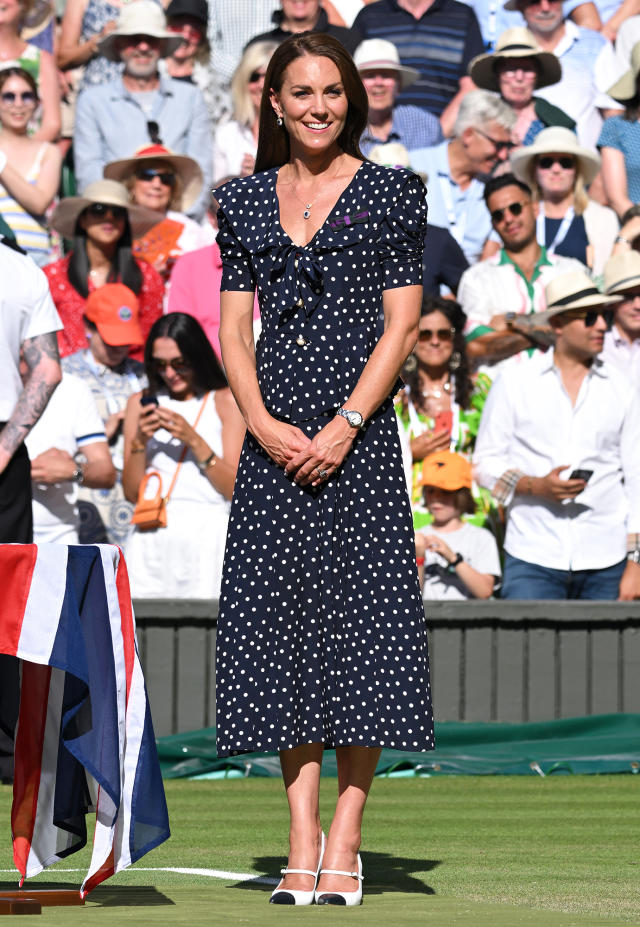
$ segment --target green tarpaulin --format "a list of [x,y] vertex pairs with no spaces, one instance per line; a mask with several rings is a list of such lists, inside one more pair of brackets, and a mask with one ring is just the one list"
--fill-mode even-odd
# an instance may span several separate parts
[[[542,722],[508,723],[436,722],[436,750],[428,753],[405,753],[393,750],[383,750],[376,774],[380,776],[424,776],[448,774],[485,775],[547,775],[551,774],[640,773],[640,714],[610,714]],[[216,758],[215,727],[161,738],[157,744],[164,778],[197,777],[215,778],[251,776],[280,776],[280,766],[276,753],[255,753],[229,758]],[[327,750],[323,762],[323,776],[337,776],[335,752]]]

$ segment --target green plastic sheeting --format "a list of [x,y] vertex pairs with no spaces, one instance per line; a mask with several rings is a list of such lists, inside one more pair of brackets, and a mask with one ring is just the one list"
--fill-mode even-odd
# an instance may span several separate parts
[[[544,722],[502,723],[436,722],[436,750],[426,753],[405,753],[393,750],[383,750],[376,772],[378,776],[423,776],[460,774],[473,775],[542,775],[557,774],[640,773],[640,714],[610,714]],[[216,758],[216,728],[207,729],[164,737],[158,740],[158,750],[164,778],[234,778],[248,776],[280,776],[280,766],[276,753],[254,753],[228,758]],[[323,763],[323,776],[337,776],[335,751],[326,750]]]

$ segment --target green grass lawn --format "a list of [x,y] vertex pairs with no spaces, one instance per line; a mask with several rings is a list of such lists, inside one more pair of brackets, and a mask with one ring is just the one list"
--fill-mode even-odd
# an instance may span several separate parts
[[[84,908],[43,909],[47,920],[75,924],[128,923],[162,925],[253,925],[318,923],[319,918],[339,927],[355,921],[373,927],[449,927],[537,925],[544,927],[640,924],[640,776],[554,777],[462,777],[375,781],[370,799],[363,846],[365,904],[359,909],[269,907],[270,886],[164,872],[126,871],[93,892]],[[285,859],[287,817],[281,782],[269,778],[226,781],[171,781],[166,783],[173,837],[139,862],[139,866],[202,868],[275,876]],[[6,822],[6,840],[0,850],[0,869],[12,866],[8,828],[11,794],[7,786],[0,788],[0,814]],[[27,884],[80,883],[83,874],[51,870]],[[327,825],[337,782],[327,779],[322,781],[322,801]],[[60,868],[88,866],[87,850],[60,864]],[[2,889],[16,884],[4,873]]]

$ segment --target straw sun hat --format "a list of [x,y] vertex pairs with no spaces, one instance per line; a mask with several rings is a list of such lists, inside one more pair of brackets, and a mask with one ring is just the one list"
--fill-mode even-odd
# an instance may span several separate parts
[[590,277],[585,272],[577,271],[557,276],[551,279],[545,288],[546,310],[539,315],[546,321],[570,310],[612,305],[621,301],[622,297],[618,296],[611,296],[600,292]]
[[637,42],[633,47],[631,54],[631,68],[623,74],[615,84],[608,89],[607,93],[616,100],[623,101],[629,100],[635,97],[637,93],[637,78],[640,71],[640,42]]
[[380,69],[395,71],[400,81],[402,90],[416,82],[420,76],[419,72],[415,69],[401,65],[397,48],[392,42],[381,39],[369,39],[362,42],[357,48],[354,54],[353,59],[358,71]]
[[88,185],[81,196],[67,197],[60,201],[52,216],[51,224],[64,238],[73,238],[77,221],[82,212],[89,206],[96,203],[123,207],[127,210],[133,238],[139,238],[164,218],[159,212],[130,204],[127,188],[122,184],[113,180],[108,179],[97,181]]
[[611,256],[604,267],[604,289],[607,294],[625,294],[631,291],[640,289],[640,253],[634,250]]
[[121,61],[117,41],[119,37],[141,35],[163,40],[162,55],[166,57],[172,54],[183,42],[183,36],[167,31],[165,16],[160,5],[153,0],[138,0],[128,5],[123,6],[120,12],[115,30],[101,40],[97,46],[99,53],[111,61],[117,62]]
[[544,51],[538,46],[532,33],[524,27],[513,27],[504,31],[499,37],[494,52],[477,56],[470,63],[468,73],[476,85],[480,88],[496,92],[500,91],[499,81],[495,66],[498,61],[514,58],[534,58],[539,64],[539,73],[536,82],[536,89],[554,84],[560,81],[562,74],[561,62],[553,53]]
[[511,154],[510,159],[513,172],[518,178],[528,184],[532,183],[535,160],[539,155],[554,153],[573,155],[578,162],[583,182],[587,185],[593,180],[600,170],[601,159],[597,152],[580,146],[575,134],[569,129],[555,126],[543,130],[536,137],[532,144],[521,148]]
[[170,164],[180,178],[183,189],[181,207],[183,211],[189,208],[199,197],[204,181],[201,169],[195,160],[187,156],[174,153],[169,149],[161,145],[147,144],[137,149],[132,157],[112,161],[105,166],[103,174],[106,178],[125,183],[135,172],[137,168],[153,162],[161,161]]

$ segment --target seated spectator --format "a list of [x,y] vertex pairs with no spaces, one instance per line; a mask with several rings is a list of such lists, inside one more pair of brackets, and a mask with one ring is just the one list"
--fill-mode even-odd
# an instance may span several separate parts
[[229,121],[221,123],[216,129],[214,141],[213,166],[214,185],[218,185],[224,178],[231,176],[248,176],[254,172],[259,126],[260,107],[267,65],[277,45],[272,42],[254,42],[247,47],[234,73],[231,83],[231,93],[233,105],[233,116]]
[[598,142],[602,158],[602,175],[604,190],[609,202],[620,218],[631,206],[640,202],[640,83],[638,79],[640,72],[640,42],[633,46],[630,69],[609,89],[608,93],[624,106],[624,113],[605,119]]
[[540,90],[538,95],[558,107],[575,121],[577,135],[582,145],[591,148],[595,146],[601,129],[603,115],[611,115],[620,107],[611,97],[600,91],[597,80],[605,59],[612,51],[605,37],[601,33],[590,28],[584,28],[567,18],[567,11],[563,6],[562,0],[542,0],[536,3],[529,0],[508,0],[504,5],[505,9],[520,11],[538,46],[544,51],[554,53],[560,61],[563,75],[559,81]]
[[418,570],[424,599],[435,600],[449,599],[490,598],[501,572],[499,555],[495,537],[485,529],[463,521],[461,515],[475,512],[475,504],[471,494],[472,478],[470,462],[461,456],[448,451],[441,451],[430,456],[423,462],[421,480],[425,504],[433,520],[428,528],[417,532],[415,541]]
[[[475,383],[470,379],[463,333],[466,318],[459,305],[451,300],[424,295],[417,342],[404,374],[407,385],[400,399],[396,401],[396,411],[402,431],[408,435],[413,463],[413,478],[412,501],[415,507],[422,501],[422,461],[433,453],[451,449],[470,457],[473,450],[481,413],[489,386],[488,378],[481,375]],[[478,503],[479,511],[486,514],[487,508],[480,497]]]
[[167,284],[176,259],[180,254],[201,248],[214,241],[214,233],[210,226],[197,223],[184,214],[198,198],[202,187],[202,173],[196,161],[183,155],[177,155],[161,145],[147,145],[139,149],[130,157],[111,162],[105,166],[104,177],[118,181],[128,188],[131,203],[158,213],[165,217],[142,237],[136,237],[133,248],[134,255],[153,265]]
[[[81,486],[107,489],[113,485],[116,477],[101,419],[90,391],[82,381],[70,374],[65,374],[41,417],[29,434],[25,442],[31,459],[32,497],[34,543],[79,544],[79,528],[78,493]],[[20,369],[23,376],[28,371],[25,365]]]
[[121,9],[116,29],[99,42],[99,49],[109,60],[122,61],[124,68],[121,78],[82,90],[77,100],[74,146],[75,171],[79,190],[101,178],[106,163],[128,156],[144,144],[163,144],[177,153],[192,157],[200,166],[204,179],[203,189],[198,200],[190,209],[190,215],[199,220],[205,216],[211,182],[211,137],[209,116],[200,90],[191,83],[162,76],[157,68],[160,57],[168,55],[183,42],[181,37],[166,30],[163,9],[153,0],[137,0]]
[[102,180],[88,186],[83,196],[66,198],[58,204],[52,218],[52,225],[64,237],[72,240],[72,250],[64,258],[45,267],[53,300],[64,326],[58,336],[60,355],[64,357],[86,347],[86,335],[83,320],[87,298],[91,292],[107,283],[121,282],[138,296],[140,304],[140,325],[144,336],[162,312],[163,282],[157,271],[146,262],[135,259],[132,254],[132,238],[141,236],[158,222],[158,214],[145,208],[131,205],[126,188],[114,180]]
[[[521,25],[522,18],[518,10],[511,7],[507,8],[505,4],[496,3],[495,0],[461,0],[474,9],[486,48],[490,52],[495,50],[497,40],[505,30]],[[565,0],[563,7],[566,15],[578,25],[597,30],[600,28],[598,14],[593,3],[582,0]]]
[[123,421],[126,404],[130,396],[147,386],[143,365],[127,356],[133,347],[142,345],[144,340],[139,324],[139,304],[135,293],[121,283],[109,283],[91,292],[87,299],[83,319],[87,343],[86,348],[64,358],[62,362],[63,371],[83,381],[91,392],[102,421],[117,479],[110,491],[89,489],[84,486],[80,488],[78,505],[80,513],[80,543],[111,543],[123,545],[130,531],[130,520],[133,509],[125,499],[121,483],[124,452]]
[[159,598],[218,598],[231,497],[245,430],[244,422],[211,347],[195,319],[182,313],[172,313],[155,322],[145,345],[145,366],[149,383],[145,406],[140,392],[129,399],[124,423],[125,447],[123,482],[126,498],[135,503],[144,476],[154,471],[153,483],[160,482],[159,492],[167,499],[167,527],[142,531],[135,527],[126,548],[133,597]]
[[429,179],[428,201],[430,222],[440,227],[447,228],[460,246],[468,261],[473,264],[480,258],[483,246],[491,230],[491,221],[484,202],[484,185],[498,165],[506,161],[514,145],[511,139],[511,132],[516,120],[515,112],[500,99],[485,91],[478,90],[468,94],[461,102],[455,126],[453,139],[430,148],[422,148],[409,152],[413,169],[426,174]]
[[604,268],[604,290],[609,295],[621,296],[623,300],[614,306],[614,319],[612,327],[605,335],[602,359],[622,373],[630,384],[640,388],[640,253],[633,250],[611,257]]
[[361,39],[357,32],[341,26],[332,25],[329,21],[326,11],[322,8],[321,0],[280,0],[280,10],[274,11],[272,18],[276,25],[274,29],[251,38],[247,46],[257,42],[272,42],[279,44],[294,34],[306,32],[319,32],[331,35],[339,41],[352,56]]
[[525,28],[520,26],[506,30],[500,37],[494,53],[480,55],[470,63],[469,73],[476,86],[499,93],[504,101],[517,112],[517,120],[513,130],[514,140],[521,145],[529,145],[544,128],[550,126],[562,126],[569,129],[575,129],[575,122],[560,109],[542,98],[534,96],[535,90],[559,82],[562,72],[558,58],[553,54],[540,49],[531,33]]
[[401,65],[396,47],[390,42],[380,39],[370,39],[361,43],[356,50],[354,60],[366,89],[369,104],[368,125],[360,140],[360,149],[367,158],[373,146],[388,143],[399,143],[407,149],[415,149],[437,144],[443,139],[439,120],[428,111],[412,105],[397,104],[396,99],[399,92],[419,79],[419,71]]
[[50,52],[24,40],[21,35],[24,16],[30,4],[12,0],[7,0],[0,10],[0,59],[3,67],[17,67],[29,72],[36,83],[41,106],[34,124],[35,131],[33,137],[39,141],[55,141],[59,134],[61,125],[60,94],[55,60]]
[[0,212],[12,230],[19,245],[41,266],[51,261],[51,239],[46,225],[45,212],[52,203],[60,183],[61,157],[58,148],[52,143],[36,139],[28,134],[28,127],[39,102],[37,86],[31,74],[21,68],[9,67],[0,71]]
[[640,597],[640,549],[637,540],[640,529],[640,410],[637,396],[623,375],[598,358],[615,305],[621,298],[602,295],[587,275],[579,272],[556,277],[546,287],[547,316],[555,334],[555,348],[539,354],[527,365],[508,365],[494,383],[485,406],[474,454],[477,480],[491,491],[498,502],[508,506],[502,597],[512,599],[632,599]]
[[109,60],[99,50],[100,41],[116,28],[118,15],[120,7],[107,0],[66,0],[56,54],[57,66],[64,72],[70,72],[75,69],[81,69],[78,85],[79,89],[117,79],[120,75],[121,69],[119,62]]
[[516,355],[525,360],[531,357],[533,348],[546,349],[553,339],[553,334],[546,322],[541,322],[538,313],[545,310],[545,284],[555,275],[586,269],[575,259],[549,254],[537,241],[536,232],[537,204],[533,203],[530,188],[511,173],[490,180],[485,189],[485,198],[493,226],[504,245],[498,253],[470,268],[462,275],[458,294],[461,305],[468,316],[466,330],[468,355],[475,365],[494,365],[499,361]]
[[580,146],[574,133],[564,128],[549,128],[540,133],[533,144],[512,154],[511,161],[514,174],[531,187],[534,202],[538,204],[537,227],[537,241],[546,248],[546,253],[576,258],[596,275],[600,275],[615,243],[619,228],[615,212],[588,197],[587,189],[600,170],[600,159],[596,151]]
[[396,0],[378,0],[360,11],[354,21],[353,27],[363,39],[392,39],[398,50],[401,63],[418,71],[420,78],[400,95],[400,103],[415,105],[432,113],[440,119],[444,136],[451,133],[461,99],[474,87],[467,73],[469,62],[485,49],[475,14],[470,8],[453,0],[440,0],[427,5],[409,0],[401,4]]

